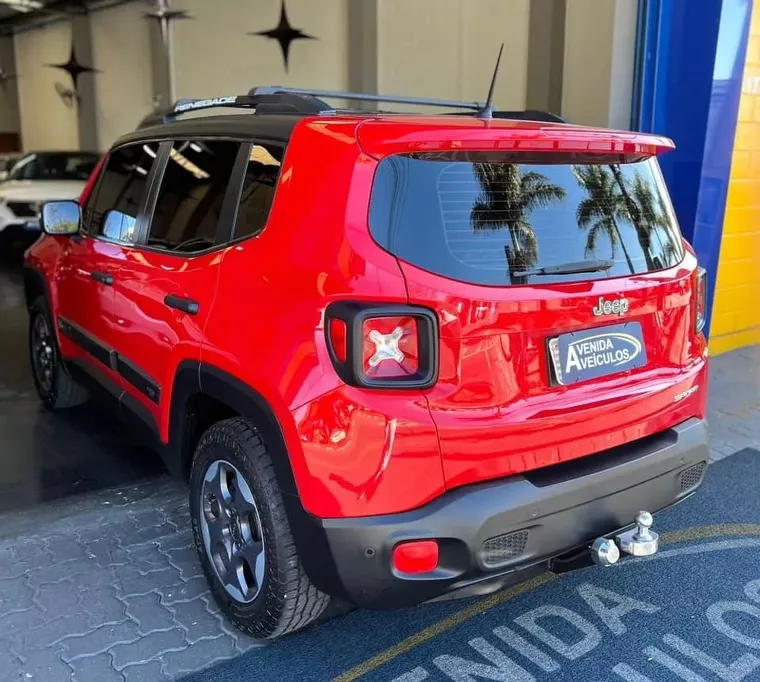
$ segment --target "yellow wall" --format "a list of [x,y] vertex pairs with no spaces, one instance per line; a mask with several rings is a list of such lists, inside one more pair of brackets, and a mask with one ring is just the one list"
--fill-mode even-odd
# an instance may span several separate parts
[[760,86],[760,2],[755,2],[752,18],[738,122],[736,132],[717,276],[710,335],[710,349],[713,354],[760,342]]

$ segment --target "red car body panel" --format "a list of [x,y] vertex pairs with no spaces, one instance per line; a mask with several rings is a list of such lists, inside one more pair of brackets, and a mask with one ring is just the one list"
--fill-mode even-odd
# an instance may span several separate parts
[[[377,247],[367,230],[367,211],[375,161],[360,152],[353,137],[354,123],[323,121],[304,122],[297,127],[291,149],[299,149],[298,172],[294,168],[293,150],[286,153],[268,226],[259,236],[225,249],[212,315],[206,328],[202,352],[202,361],[220,368],[255,388],[271,405],[280,422],[302,502],[308,511],[320,517],[357,516],[413,508],[444,491],[437,436],[423,395],[407,392],[371,392],[346,386],[337,375],[328,355],[323,326],[324,309],[331,300],[407,303],[407,294],[397,259]],[[320,159],[332,158],[331,175],[319,171]],[[349,192],[334,193],[334,186],[350,187]]]
[[[440,438],[446,484],[449,488],[496,477],[515,474],[607,449],[670,427],[693,415],[703,416],[706,397],[704,341],[693,333],[692,289],[696,260],[690,253],[678,268],[630,277],[564,284],[491,287],[463,284],[402,264],[411,302],[433,307],[441,321],[440,373],[437,384],[426,393]],[[551,386],[546,341],[561,333],[603,327],[622,320],[596,317],[591,313],[600,297],[611,299],[624,295],[630,306],[624,320],[641,322],[648,360],[647,367],[589,381],[577,386]],[[701,386],[686,400],[674,402],[673,397],[694,386]]]
[[[260,235],[193,258],[124,247],[108,257],[119,262],[111,318],[99,315],[98,288],[89,283],[87,322],[156,380],[162,391],[158,404],[126,383],[124,389],[155,416],[163,442],[168,440],[173,377],[181,360],[193,359],[217,368],[251,387],[268,403],[279,422],[302,504],[309,513],[322,518],[380,515],[414,509],[455,487],[570,460],[666,429],[693,416],[704,417],[706,397],[706,350],[704,336],[694,333],[693,289],[696,261],[691,251],[676,268],[630,277],[559,285],[492,287],[460,282],[435,275],[401,261],[378,246],[368,231],[368,209],[377,161],[388,154],[453,150],[554,151],[644,158],[672,148],[670,140],[648,135],[533,122],[450,117],[308,117],[294,127],[267,225]],[[324,327],[325,308],[335,301],[411,304],[434,310],[440,326],[440,374],[433,388],[405,390],[356,388],[341,381],[329,356]],[[625,296],[631,304],[627,320],[641,321],[649,360],[648,367],[570,387],[549,385],[545,339],[558,333],[615,323],[618,319],[595,318],[591,312],[599,297]],[[32,248],[27,258],[50,282],[53,310],[65,316],[62,299],[84,289],[87,267],[99,267],[96,245],[78,266],[61,238],[45,237]],[[201,314],[190,318],[162,305],[169,293],[199,300]],[[79,352],[58,335],[65,355]],[[699,389],[683,399],[675,399],[695,385]]]
[[[216,252],[187,258],[144,249],[123,248],[121,255],[121,262],[114,279],[114,312],[119,331],[118,338],[114,340],[114,349],[139,363],[140,369],[161,387],[161,399],[157,402],[127,381],[122,381],[122,388],[147,409],[159,426],[159,435],[164,442],[168,442],[169,414],[173,381],[180,363],[185,360],[200,361],[204,330],[212,309],[223,252]],[[195,315],[187,315],[164,304],[165,296],[176,296],[196,300],[200,312]]]

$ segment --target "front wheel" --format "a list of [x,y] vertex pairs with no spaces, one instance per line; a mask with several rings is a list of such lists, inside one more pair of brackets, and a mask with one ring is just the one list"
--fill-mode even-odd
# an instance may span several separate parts
[[195,543],[204,572],[217,602],[224,613],[237,627],[260,639],[272,639],[305,627],[322,613],[329,603],[329,597],[316,589],[305,574],[294,542],[268,450],[253,425],[243,418],[237,417],[214,424],[202,437],[195,451],[190,480],[190,504]]
[[86,402],[88,392],[69,375],[62,361],[53,329],[52,321],[45,298],[41,295],[33,303],[29,310],[30,319],[29,328],[29,348],[34,382],[38,395],[45,406],[51,410],[72,407]]

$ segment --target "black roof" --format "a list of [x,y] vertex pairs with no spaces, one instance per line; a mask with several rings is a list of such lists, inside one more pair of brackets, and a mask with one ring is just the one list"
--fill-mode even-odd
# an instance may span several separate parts
[[133,142],[152,140],[160,140],[172,137],[183,137],[214,136],[246,139],[256,137],[285,141],[289,140],[294,126],[305,116],[297,114],[277,114],[257,115],[244,113],[240,114],[224,114],[170,121],[149,126],[123,136],[116,142],[117,145]]
[[[261,86],[251,89],[248,94],[206,99],[181,99],[166,110],[152,113],[141,121],[136,131],[120,138],[116,144],[181,137],[218,136],[242,139],[258,137],[284,141],[289,140],[295,125],[306,116],[344,114],[371,116],[389,112],[337,109],[326,103],[323,98],[398,103],[468,110],[469,115],[475,113],[480,118],[510,118],[562,122],[561,118],[547,112],[533,111],[493,111],[490,103],[493,87],[493,82],[488,102],[484,105],[477,102],[465,102],[401,96],[390,96],[327,90],[308,90],[278,86]],[[235,108],[242,111],[238,115],[220,114],[179,120],[178,116],[195,111],[214,109],[222,107]]]

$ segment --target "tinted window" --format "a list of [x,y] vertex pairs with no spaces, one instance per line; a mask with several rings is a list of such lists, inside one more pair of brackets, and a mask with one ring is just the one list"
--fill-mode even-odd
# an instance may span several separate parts
[[149,174],[158,150],[158,143],[125,146],[112,151],[97,183],[96,191],[87,204],[84,211],[84,223],[91,234],[101,234],[111,239],[130,242],[135,240],[135,225],[137,216],[143,201]]
[[254,144],[250,155],[238,209],[235,231],[235,238],[253,236],[259,234],[265,226],[271,207],[280,170],[283,153],[282,148],[270,145]]
[[[392,156],[380,161],[373,188],[370,216],[371,232],[380,245],[404,260],[428,270],[458,280],[493,285],[560,282],[621,276],[656,270],[677,264],[682,257],[682,245],[673,213],[657,164],[650,160],[627,164],[541,163],[514,163],[514,157],[491,155],[447,155],[419,154]],[[602,271],[572,274],[540,273],[541,268],[598,261]]]
[[98,162],[98,155],[89,153],[71,153],[57,152],[55,153],[38,153],[30,154],[22,158],[13,166],[8,179],[13,180],[63,180],[86,181]]
[[239,147],[239,142],[198,140],[194,141],[178,141],[174,143],[161,184],[149,232],[148,245],[183,252],[198,252],[213,246],[224,197]]

